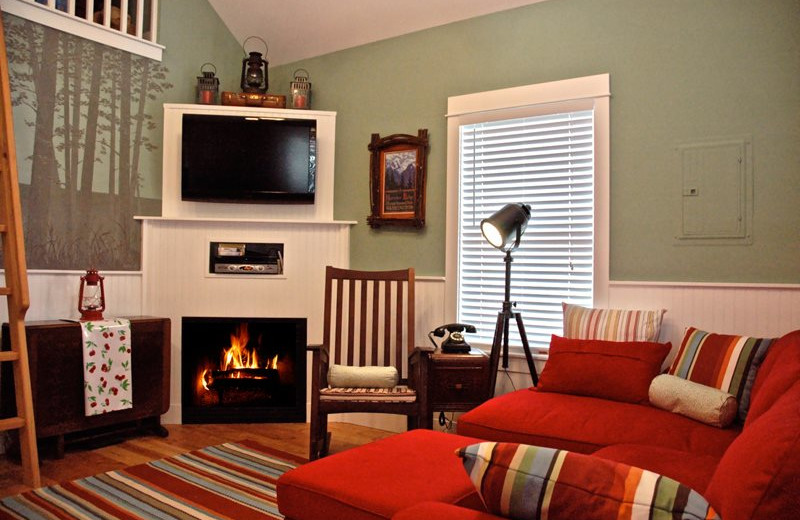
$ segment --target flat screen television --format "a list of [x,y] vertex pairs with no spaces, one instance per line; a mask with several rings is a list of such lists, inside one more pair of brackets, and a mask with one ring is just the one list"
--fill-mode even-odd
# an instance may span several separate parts
[[222,115],[183,114],[181,158],[181,199],[187,201],[278,204],[313,204],[315,195],[316,159],[316,119],[283,119]]

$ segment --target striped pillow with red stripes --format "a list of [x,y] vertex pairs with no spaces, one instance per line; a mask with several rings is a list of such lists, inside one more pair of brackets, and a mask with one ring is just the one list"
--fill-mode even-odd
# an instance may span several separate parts
[[513,519],[568,518],[591,518],[595,520],[625,520],[637,518],[678,518],[686,520],[719,519],[717,514],[700,494],[677,481],[650,471],[598,457],[561,450],[511,443],[484,442],[459,449],[456,453],[461,457],[466,471],[491,513]]
[[669,370],[669,374],[701,384],[722,390],[736,397],[739,404],[739,419],[744,421],[750,402],[750,393],[757,371],[774,339],[709,333],[690,326],[686,331],[678,353]]

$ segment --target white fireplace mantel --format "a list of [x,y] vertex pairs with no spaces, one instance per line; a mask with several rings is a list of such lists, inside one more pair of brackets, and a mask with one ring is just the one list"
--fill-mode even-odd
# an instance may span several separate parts
[[[172,324],[170,410],[161,420],[165,423],[181,423],[181,356],[183,347],[181,327],[183,317],[298,317],[307,319],[307,338],[309,342],[321,342],[325,265],[349,267],[350,228],[357,222],[333,220],[335,113],[328,112],[222,106],[166,104],[164,108],[164,142],[162,216],[139,216],[143,226],[142,269],[142,304],[144,313],[171,318]],[[180,163],[181,123],[183,113],[252,114],[317,119],[317,175],[315,204],[307,205],[234,204],[181,201],[180,196]],[[210,242],[250,242],[283,244],[284,272],[279,276],[251,274],[217,275],[209,272]]]

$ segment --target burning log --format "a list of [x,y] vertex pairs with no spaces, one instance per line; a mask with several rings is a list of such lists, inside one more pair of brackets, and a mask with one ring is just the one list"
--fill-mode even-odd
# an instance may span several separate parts
[[230,348],[222,348],[219,369],[209,366],[203,371],[198,380],[199,388],[203,388],[210,396],[216,395],[216,403],[221,405],[244,404],[259,400],[270,399],[280,388],[280,374],[278,368],[278,354],[261,362],[255,347],[248,347],[249,339],[247,324],[243,323],[238,326],[230,336]]
[[258,388],[267,388],[275,386],[279,383],[279,374],[277,369],[267,368],[236,368],[227,370],[213,370],[211,373],[211,381],[208,386],[209,388],[220,391],[233,388],[245,389]]

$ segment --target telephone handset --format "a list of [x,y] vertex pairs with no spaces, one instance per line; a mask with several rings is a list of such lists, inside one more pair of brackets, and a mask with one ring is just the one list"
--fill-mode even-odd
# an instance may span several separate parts
[[475,333],[476,329],[473,325],[467,324],[453,323],[440,326],[429,333],[429,337],[435,346],[436,344],[430,336],[443,337],[447,332],[447,337],[441,342],[441,350],[445,353],[466,353],[470,351],[471,347],[466,341],[464,337],[464,332],[471,333]]

